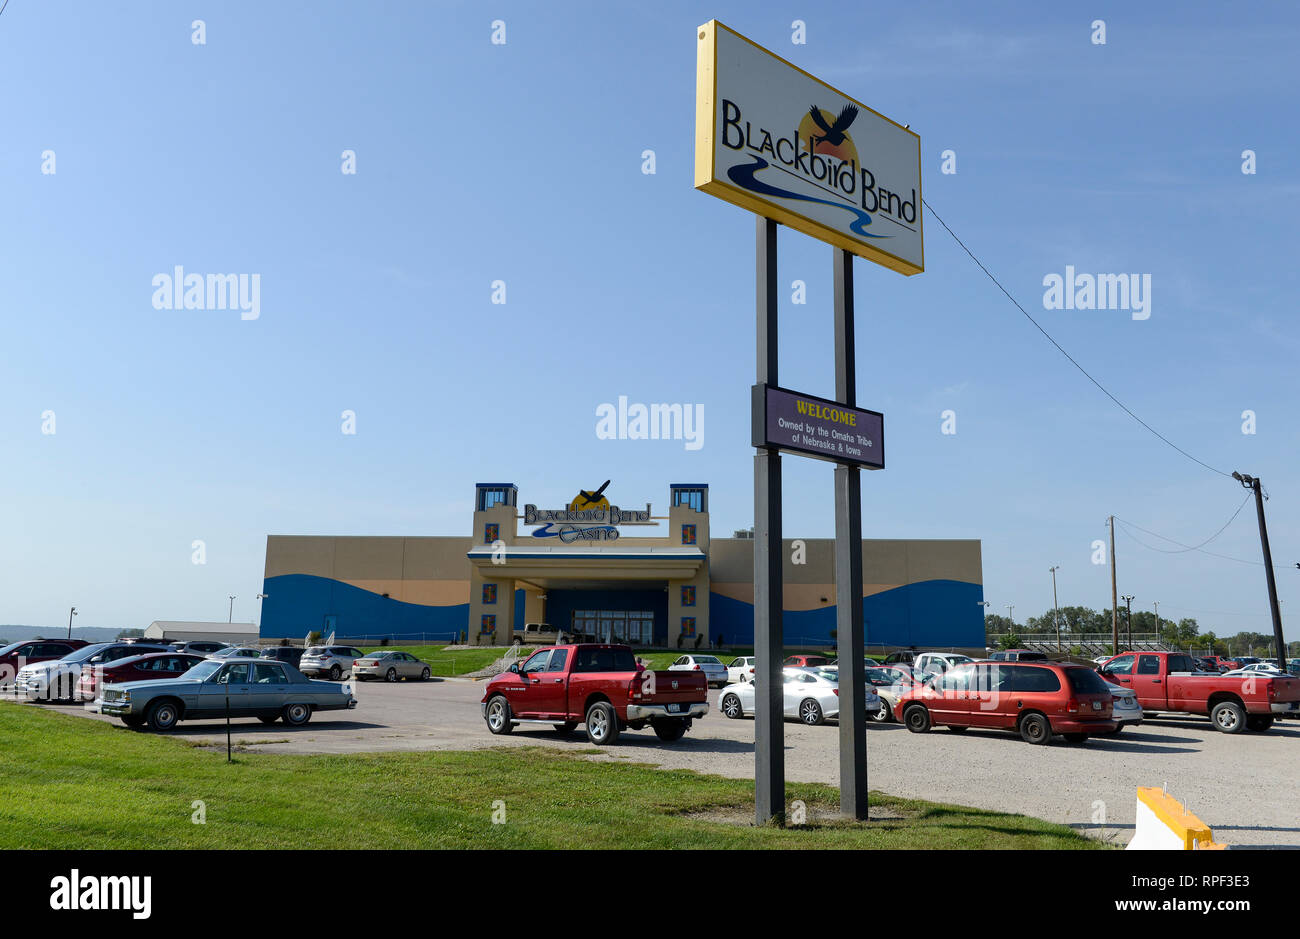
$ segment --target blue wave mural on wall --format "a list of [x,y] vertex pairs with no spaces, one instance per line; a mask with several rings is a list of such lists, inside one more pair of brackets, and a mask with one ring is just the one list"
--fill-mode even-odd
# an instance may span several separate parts
[[[871,645],[973,648],[982,648],[985,644],[983,614],[977,603],[983,599],[982,585],[950,580],[929,580],[894,588],[863,598],[862,602],[867,643]],[[727,645],[752,645],[754,608],[750,603],[710,593],[710,633],[715,636],[721,633]],[[786,611],[783,618],[784,636],[787,645],[833,645],[830,631],[836,628],[836,607],[830,604],[819,609],[803,611]]]
[[[340,639],[384,636],[449,641],[468,627],[469,603],[435,606],[402,602],[329,578],[295,573],[264,579],[261,637],[298,639],[313,631],[329,632],[328,616]],[[982,585],[950,580],[931,580],[894,588],[862,599],[867,641],[871,645],[976,648],[984,646],[983,615],[977,604],[983,598]],[[729,646],[745,646],[753,643],[753,604],[709,593],[710,632],[714,637],[721,633]],[[817,609],[784,613],[785,638],[788,645],[832,645],[830,631],[836,628],[834,605]],[[524,626],[524,590],[516,590],[513,623],[497,623],[503,639],[509,641],[505,629]],[[662,592],[656,604],[638,596],[638,606],[656,611],[656,639],[663,643]],[[618,608],[622,597],[600,594]]]
[[[334,617],[333,626],[339,639],[369,636],[417,637],[422,635],[450,639],[468,627],[469,603],[440,606],[407,603],[332,579],[313,575],[291,574],[264,579],[263,591],[267,596],[263,603],[260,636],[270,638],[300,638],[312,631],[330,632],[325,617]],[[522,616],[522,593],[516,590],[518,616]]]

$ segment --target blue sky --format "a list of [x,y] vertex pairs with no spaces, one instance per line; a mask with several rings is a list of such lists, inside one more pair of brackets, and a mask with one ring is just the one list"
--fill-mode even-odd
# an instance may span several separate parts
[[[831,3],[58,3],[13,0],[0,19],[0,181],[0,440],[0,622],[60,624],[75,603],[81,625],[143,626],[154,619],[220,618],[257,619],[266,534],[467,534],[475,481],[515,481],[524,500],[551,506],[609,478],[614,502],[664,506],[669,481],[709,481],[715,535],[752,523],[749,387],[753,380],[753,216],[692,189],[695,27],[714,17],[921,134],[925,198],[1055,338],[1144,419],[1209,465],[1263,477],[1284,618],[1300,600],[1297,471],[1294,219],[1299,198],[1295,104],[1300,17],[1287,5],[1135,4],[924,3],[851,8]],[[1116,408],[1035,331],[926,214],[926,273],[911,278],[856,261],[860,404],[885,412],[888,470],[863,476],[864,536],[982,539],[986,599],[1020,618],[1051,606],[1050,565],[1056,564],[1061,603],[1108,606],[1109,569],[1089,562],[1108,513],[1190,545],[1215,532],[1246,493],[1169,449]],[[1192,553],[1161,555],[1118,534],[1120,591],[1225,632],[1269,629],[1263,567]],[[829,246],[783,229],[780,242],[782,384],[815,394],[833,393]],[[261,317],[244,322],[236,311],[154,310],[151,279],[179,264],[189,271],[259,273]],[[622,395],[634,401],[704,404],[706,442],[598,440],[595,408]],[[1077,271],[1150,273],[1153,314],[1043,309],[1044,275]],[[785,532],[819,538],[834,532],[830,465],[787,458]],[[1209,549],[1258,563],[1258,534],[1249,505]],[[678,355],[707,349],[707,371],[679,368]],[[807,281],[807,305],[788,302],[793,279]],[[191,44],[191,20],[206,21],[206,45]],[[357,174],[340,173],[342,150],[356,151]],[[956,411],[957,434],[941,434],[941,411]],[[1257,174],[1241,173],[1242,150],[1257,152]],[[1106,20],[1106,45],[1092,44],[1092,20]],[[356,411],[356,435],[340,433],[343,410]],[[806,22],[806,45],[791,44],[792,20]],[[506,44],[491,44],[492,20],[506,21]],[[1241,433],[1244,409],[1257,412],[1257,434]],[[945,149],[956,151],[957,173],[939,172]],[[644,149],[656,150],[656,174],[641,173]],[[507,303],[490,303],[496,279],[507,282]],[[206,542],[206,564],[191,563],[193,540]],[[42,174],[43,151],[55,151],[56,174]],[[56,434],[41,433],[44,411],[55,412]]]

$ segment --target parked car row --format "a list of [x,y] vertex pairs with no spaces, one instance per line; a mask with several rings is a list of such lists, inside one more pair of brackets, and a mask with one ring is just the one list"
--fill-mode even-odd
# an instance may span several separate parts
[[305,680],[307,671],[341,681],[344,675],[357,680],[376,679],[394,683],[403,679],[426,681],[431,677],[431,667],[411,654],[397,649],[381,649],[368,654],[351,647],[314,647],[305,649],[283,646],[261,650],[248,646],[228,646],[221,643],[193,642],[170,644],[158,641],[135,639],[88,644],[81,640],[34,640],[10,644],[0,649],[0,685],[24,698],[37,701],[93,701],[107,685],[180,678],[205,661],[219,664],[248,660],[279,663]]

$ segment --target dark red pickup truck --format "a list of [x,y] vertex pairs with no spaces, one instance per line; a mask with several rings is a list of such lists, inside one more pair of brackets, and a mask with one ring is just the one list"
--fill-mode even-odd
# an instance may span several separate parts
[[638,665],[630,646],[603,644],[571,644],[543,648],[488,683],[480,706],[491,734],[508,734],[518,724],[549,724],[562,733],[572,732],[581,722],[591,743],[602,745],[614,743],[623,729],[641,730],[649,724],[662,741],[677,741],[689,728],[693,720],[708,714],[706,674],[698,671],[646,671]]
[[1208,715],[1217,731],[1233,734],[1246,730],[1267,731],[1278,716],[1300,717],[1300,679],[1289,676],[1264,674],[1232,676],[1195,672],[1191,656],[1181,653],[1140,651],[1123,653],[1110,659],[1098,669],[1104,679],[1133,689],[1147,718],[1158,712],[1177,712]]

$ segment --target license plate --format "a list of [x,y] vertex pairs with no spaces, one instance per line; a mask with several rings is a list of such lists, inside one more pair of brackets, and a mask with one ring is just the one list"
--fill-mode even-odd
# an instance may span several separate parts
[[667,710],[672,713],[680,712],[682,705],[678,703],[671,703],[667,705]]
[[1098,701],[1093,701],[1092,706],[1093,710],[1101,710],[1102,706],[1102,702]]

